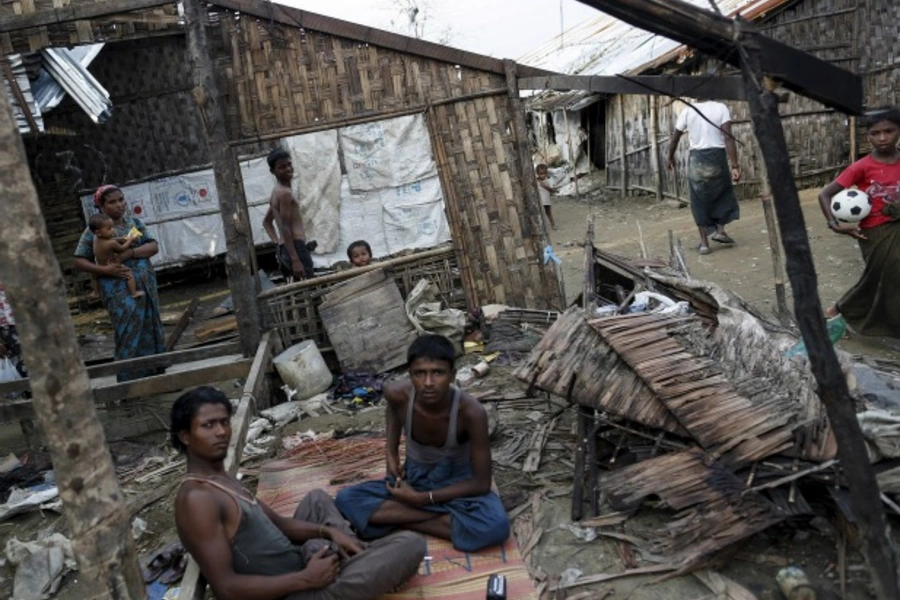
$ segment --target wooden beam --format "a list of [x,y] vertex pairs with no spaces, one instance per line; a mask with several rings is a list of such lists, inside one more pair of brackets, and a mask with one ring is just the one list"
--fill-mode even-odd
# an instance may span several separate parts
[[170,352],[173,350],[183,332],[190,323],[199,303],[199,299],[194,296],[189,305],[184,311],[180,317],[173,331],[166,337],[165,344],[165,351]]
[[625,123],[624,95],[619,95],[617,104],[620,128],[619,133],[621,178],[621,196],[623,200],[627,198],[628,186],[627,145],[627,137]]
[[[265,389],[266,373],[271,365],[275,339],[272,330],[263,335],[251,366],[239,405],[232,418],[232,435],[224,465],[227,472],[232,476],[236,475],[241,459],[251,416],[261,395]],[[188,564],[180,585],[178,600],[200,600],[204,597],[207,585],[196,562],[189,554]]]
[[[195,386],[245,377],[249,372],[252,360],[235,355],[235,360],[227,362],[203,366],[190,370],[186,370],[149,377],[92,389],[95,402],[111,402],[175,391]],[[34,418],[35,412],[30,400],[0,402],[0,422],[9,422]]]
[[749,48],[745,53],[744,76],[754,133],[759,144],[773,195],[785,253],[787,270],[793,293],[796,320],[806,346],[811,369],[816,381],[818,394],[825,408],[838,448],[838,455],[850,493],[851,505],[864,541],[862,549],[867,562],[876,597],[882,600],[896,600],[900,595],[896,559],[879,493],[877,479],[868,458],[865,440],[855,413],[855,404],[828,334],[818,290],[816,273],[803,213],[792,169],[782,122],[770,81],[763,77],[763,49]]
[[32,133],[36,134],[40,133],[39,127],[29,107],[23,92],[14,74],[7,58],[0,58],[0,67],[2,67],[3,73],[9,84],[14,97]]
[[[222,97],[219,92],[214,75],[213,62],[209,54],[212,44],[208,43],[206,35],[207,9],[200,0],[185,0],[183,4],[187,39],[187,52],[193,85],[192,94],[195,107],[203,126],[204,136],[212,161],[226,246],[225,264],[244,357],[252,356],[258,347],[261,333],[257,292],[257,280],[251,269],[251,257],[255,251],[249,219],[249,213],[235,150],[228,142],[227,126],[222,107]],[[274,4],[257,4],[258,8],[273,11],[284,10]]]
[[[366,26],[278,4],[253,0],[213,0],[210,4],[263,19],[268,23],[274,21],[288,26],[316,31],[434,60],[499,74],[505,74],[503,61],[499,59]],[[548,74],[545,70],[519,65],[522,74],[535,75]]]
[[86,4],[71,4],[58,8],[33,12],[27,14],[8,16],[0,16],[0,32],[8,32],[45,26],[62,24],[82,20],[90,20],[101,17],[123,13],[131,13],[156,7],[175,4],[174,0],[108,0],[103,2]]
[[690,76],[670,75],[625,77],[621,76],[599,76],[552,75],[537,77],[523,77],[519,79],[519,88],[524,89],[548,89],[560,91],[581,90],[604,94],[618,94],[682,96],[705,99],[728,100],[741,100],[745,98],[743,82],[740,76]]
[[758,52],[761,71],[777,79],[787,88],[847,113],[858,114],[862,112],[863,87],[861,77],[764,35],[755,30],[752,24],[741,19],[732,19],[695,6],[681,0],[578,0],[632,25],[670,38],[737,67],[742,67],[742,47],[753,46]]
[[650,109],[650,136],[651,154],[650,161],[657,201],[661,202],[663,199],[663,166],[660,154],[658,124],[658,112],[659,98],[654,96],[649,97]]
[[[202,360],[236,353],[241,351],[235,342],[227,342],[213,345],[205,346],[174,352],[170,352],[120,361],[109,362],[87,368],[89,377],[95,379],[102,377],[118,375],[119,372],[131,370],[139,370],[163,367],[167,368],[175,364]],[[27,378],[18,381],[0,384],[0,397],[4,396],[9,393],[18,393],[31,390],[31,382]]]

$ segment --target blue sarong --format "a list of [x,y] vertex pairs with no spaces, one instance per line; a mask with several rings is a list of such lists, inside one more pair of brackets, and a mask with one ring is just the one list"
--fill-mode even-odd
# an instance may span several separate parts
[[[160,317],[159,300],[154,268],[146,257],[126,260],[123,265],[131,269],[138,290],[146,292],[145,296],[135,299],[128,292],[125,279],[104,277],[97,277],[101,298],[109,314],[114,331],[115,343],[114,359],[118,361],[161,353],[165,352],[165,337]],[[114,228],[115,236],[125,236],[134,225],[143,235],[131,246],[135,248],[153,240],[141,220],[125,216],[123,226]],[[75,255],[93,261],[93,234],[86,228],[79,242]],[[119,382],[162,373],[164,369],[155,368],[120,372],[116,375]]]
[[[422,510],[451,515],[451,542],[457,550],[469,552],[504,543],[508,538],[510,529],[508,517],[498,495],[492,491],[479,496],[458,498],[439,505],[419,507]],[[398,529],[394,526],[369,524],[369,520],[385,500],[392,498],[385,485],[393,478],[369,481],[342,489],[337,494],[336,503],[342,514],[353,526],[360,538],[368,540],[383,537]],[[470,463],[454,465],[451,459],[447,458],[434,465],[422,465],[408,459],[406,463],[406,481],[416,490],[422,492],[434,491],[473,477]]]

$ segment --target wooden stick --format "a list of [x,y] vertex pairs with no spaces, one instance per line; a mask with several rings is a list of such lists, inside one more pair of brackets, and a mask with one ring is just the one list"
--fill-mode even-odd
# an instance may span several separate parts
[[174,348],[183,332],[190,323],[197,308],[200,300],[195,296],[181,315],[174,329],[165,340],[165,348],[166,352],[171,352]]
[[669,565],[655,565],[627,570],[621,573],[613,574],[603,574],[584,576],[569,584],[552,587],[552,589],[569,589],[575,587],[608,581],[627,577],[675,571],[677,567]]
[[790,310],[787,303],[785,282],[786,277],[780,240],[770,193],[767,181],[765,182],[762,200],[762,204],[765,217],[769,242],[773,263],[777,312],[780,318],[790,317]]
[[790,475],[783,477],[771,482],[742,491],[742,495],[753,492],[757,492],[762,490],[771,489],[792,482],[810,474],[829,469],[839,461],[833,459],[821,464],[806,469],[802,471],[795,472]]

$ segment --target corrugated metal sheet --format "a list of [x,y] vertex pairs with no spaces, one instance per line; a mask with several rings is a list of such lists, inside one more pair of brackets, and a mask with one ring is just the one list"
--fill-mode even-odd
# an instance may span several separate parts
[[[533,51],[519,58],[518,62],[535,67],[568,74],[593,75],[636,74],[662,58],[674,59],[687,50],[685,46],[667,38],[650,33],[599,12],[597,17],[577,25]],[[792,0],[715,0],[723,14],[730,16],[740,15],[752,20],[760,17]],[[685,0],[699,7],[709,9],[709,0]]]
[[[93,44],[75,47],[71,49],[53,48],[26,57],[16,54],[8,57],[16,80],[26,100],[29,110],[38,125],[39,131],[44,132],[42,115],[56,107],[68,93],[96,123],[104,123],[111,116],[112,104],[107,91],[86,69],[105,44]],[[19,131],[24,134],[32,131],[18,106],[9,85],[4,79],[5,89],[13,105]],[[36,79],[28,78],[27,61],[38,61],[42,66]]]
[[593,92],[577,91],[561,92],[549,91],[533,97],[525,102],[529,110],[535,110],[550,111],[561,109],[572,111],[578,111],[599,101],[601,96]]

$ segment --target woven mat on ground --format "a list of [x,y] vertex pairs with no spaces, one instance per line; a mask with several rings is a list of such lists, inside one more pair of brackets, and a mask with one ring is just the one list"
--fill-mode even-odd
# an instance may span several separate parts
[[[384,477],[384,439],[358,438],[306,443],[295,449],[289,457],[265,463],[261,468],[257,496],[280,514],[290,516],[299,502],[308,491],[320,488],[334,495],[338,489],[356,482]],[[484,600],[488,577],[492,574],[505,575],[507,582],[507,599],[512,600],[536,600],[536,593],[521,557],[515,539],[512,535],[504,545],[470,553],[456,551],[448,541],[426,536],[429,560],[423,561],[418,573],[398,592],[384,596],[386,600],[422,599],[441,600]]]

